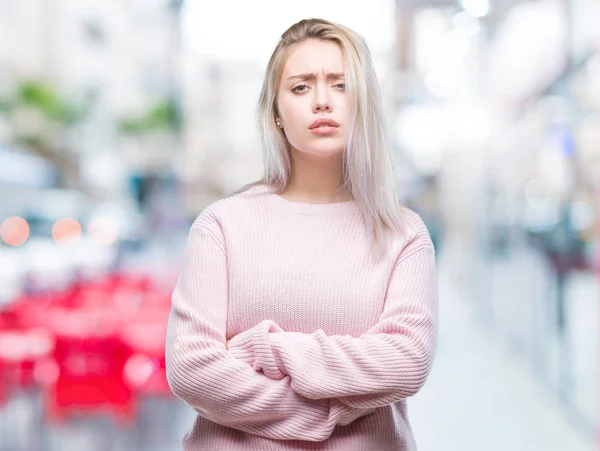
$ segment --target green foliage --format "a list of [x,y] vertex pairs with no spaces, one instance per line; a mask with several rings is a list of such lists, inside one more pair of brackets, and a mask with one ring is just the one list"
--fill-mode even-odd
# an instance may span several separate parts
[[0,99],[0,112],[6,114],[13,110],[23,106],[27,106],[35,108],[47,118],[57,122],[65,126],[69,126],[73,125],[81,119],[85,112],[85,106],[78,107],[64,99],[60,95],[51,85],[43,82],[31,80],[27,80],[20,83],[13,94],[10,98]]
[[177,132],[180,128],[180,123],[178,113],[177,106],[174,100],[170,98],[165,101],[156,104],[145,114],[140,117],[121,120],[119,126],[121,132],[130,135],[141,134],[159,130]]
[[3,99],[0,98],[0,113],[5,114],[9,112],[11,107],[10,101]]

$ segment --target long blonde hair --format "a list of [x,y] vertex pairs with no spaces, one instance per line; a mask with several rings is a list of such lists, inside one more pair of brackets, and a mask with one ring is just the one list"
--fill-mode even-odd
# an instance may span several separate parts
[[321,19],[314,18],[299,21],[284,32],[268,63],[259,99],[257,116],[264,161],[263,176],[259,181],[246,185],[241,191],[262,183],[275,192],[281,192],[286,188],[291,172],[291,161],[288,142],[283,132],[275,123],[278,88],[287,56],[292,46],[308,39],[328,40],[337,43],[342,50],[344,63],[346,91],[350,97],[351,121],[344,156],[343,188],[348,190],[362,213],[372,243],[380,251],[384,251],[387,244],[387,236],[390,231],[405,231],[401,217],[401,208],[396,193],[393,170],[379,86],[367,44],[361,36],[347,27]]

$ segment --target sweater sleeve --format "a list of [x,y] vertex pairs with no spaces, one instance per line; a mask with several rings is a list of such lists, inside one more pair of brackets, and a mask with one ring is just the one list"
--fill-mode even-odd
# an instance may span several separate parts
[[167,378],[172,392],[192,407],[202,416],[218,424],[273,439],[291,439],[311,441],[322,441],[330,436],[335,426],[348,424],[356,419],[375,411],[369,408],[353,408],[335,399],[308,399],[292,389],[289,375],[276,381],[253,369],[250,365],[235,358],[225,349],[226,319],[228,295],[227,265],[222,235],[216,219],[209,219],[201,215],[191,228],[186,246],[184,262],[172,295],[172,305],[168,324],[166,350]]
[[359,338],[348,336],[328,336],[320,329],[310,334],[282,331],[273,325],[269,327],[256,327],[253,333],[234,337],[230,342],[230,348],[235,355],[251,364],[270,378],[277,379],[291,375],[291,386],[297,393],[312,399],[336,398],[352,407],[379,407],[397,402],[418,392],[429,374],[434,354],[438,319],[437,290],[434,249],[426,232],[406,246],[394,266],[389,283],[384,309],[377,323]]

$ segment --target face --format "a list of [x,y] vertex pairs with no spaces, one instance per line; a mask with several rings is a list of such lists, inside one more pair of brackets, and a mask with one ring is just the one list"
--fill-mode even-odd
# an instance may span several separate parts
[[345,88],[342,51],[339,45],[334,42],[310,39],[296,44],[290,51],[285,63],[278,91],[277,109],[279,113],[277,117],[293,150],[319,156],[331,156],[343,151],[349,122],[349,106]]

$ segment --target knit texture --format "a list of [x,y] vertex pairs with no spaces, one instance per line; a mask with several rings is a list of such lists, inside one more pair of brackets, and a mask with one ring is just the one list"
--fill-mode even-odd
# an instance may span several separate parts
[[416,449],[407,415],[406,400],[423,386],[431,367],[435,349],[438,313],[434,250],[428,231],[418,215],[407,209],[401,209],[407,232],[394,236],[384,257],[376,259],[370,249],[365,224],[355,201],[325,204],[294,203],[259,186],[208,205],[190,228],[183,264],[173,294],[167,336],[167,376],[172,392],[197,411],[197,419],[183,440],[183,449],[215,451],[260,450],[412,451]]

